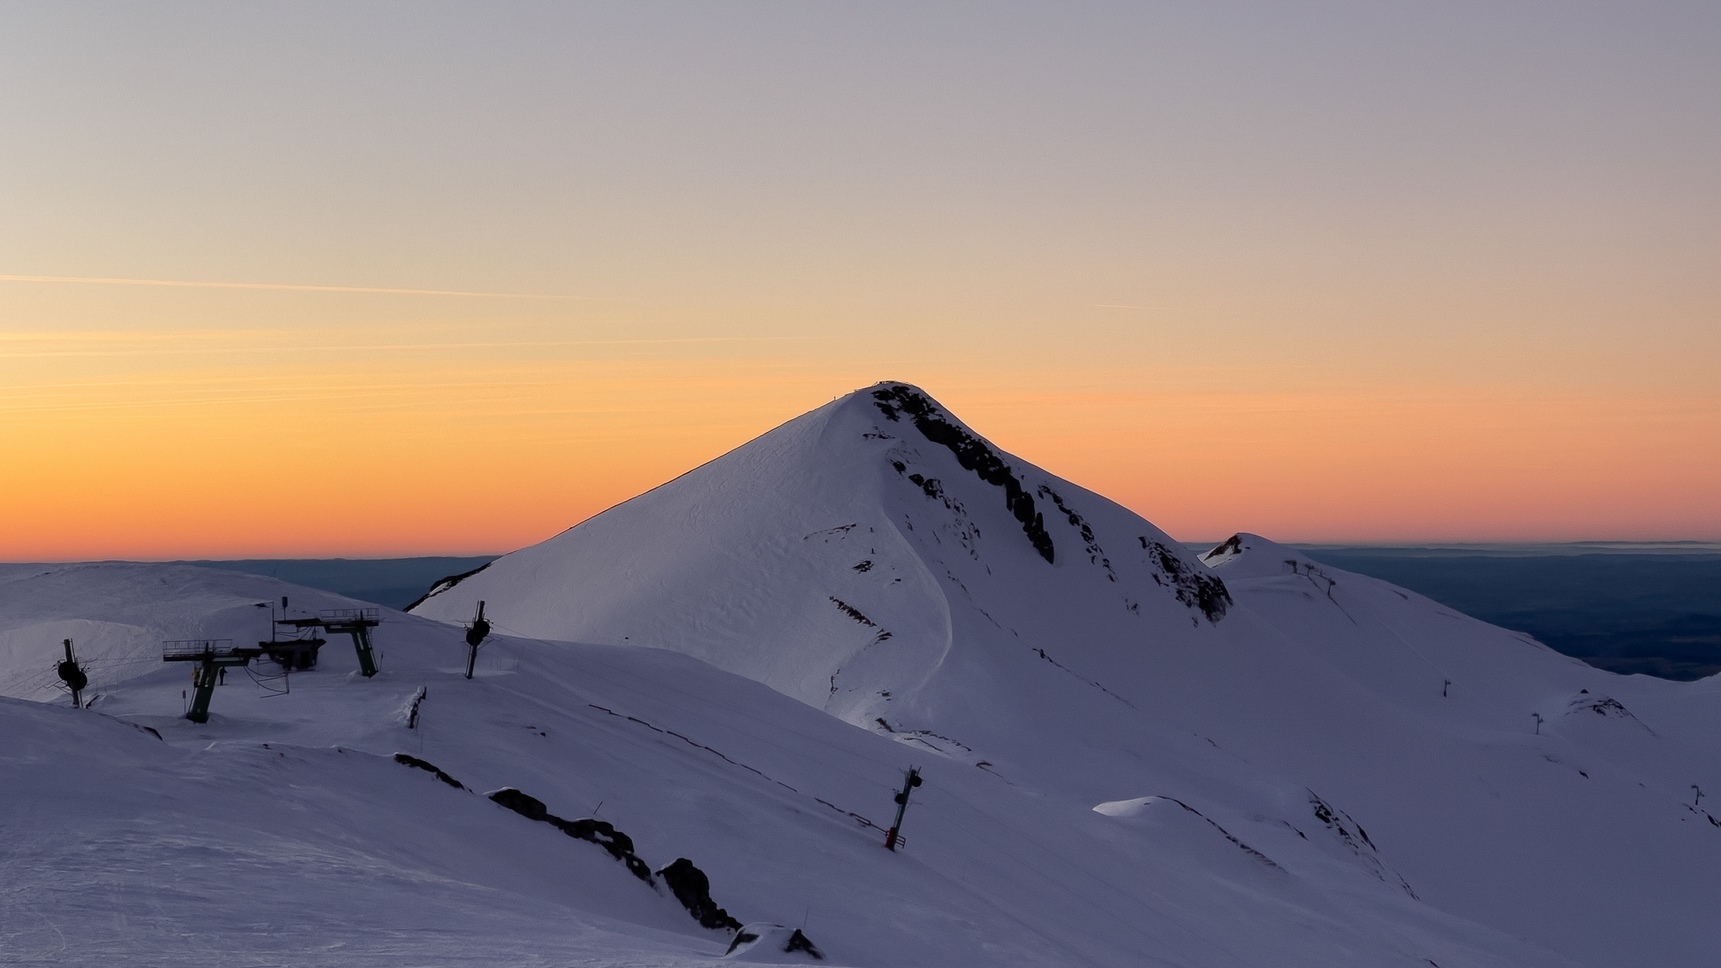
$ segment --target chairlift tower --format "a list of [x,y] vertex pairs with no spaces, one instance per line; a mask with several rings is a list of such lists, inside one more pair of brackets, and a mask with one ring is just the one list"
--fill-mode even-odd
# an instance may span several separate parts
[[331,634],[345,634],[351,636],[362,674],[369,679],[378,673],[369,631],[380,624],[379,608],[367,608],[328,609],[319,611],[315,617],[283,618],[276,620],[276,624],[302,630],[307,629],[321,629]]
[[266,656],[289,668],[304,655],[309,643],[322,644],[320,639],[261,642],[255,647],[235,647],[230,639],[197,639],[193,640],[171,640],[163,643],[163,662],[196,662],[193,672],[194,694],[185,718],[197,723],[206,723],[213,692],[224,669],[231,667],[247,667],[252,659]]
[[74,707],[82,708],[81,691],[88,686],[88,677],[77,661],[73,651],[73,640],[69,638],[63,640],[65,659],[57,664],[57,674],[71,692]]
[[[284,622],[274,618],[273,602],[259,602],[256,607],[267,607],[271,608],[270,641],[259,643],[259,647],[269,649],[269,656],[282,666],[284,676],[295,669],[305,671],[315,667],[321,647],[326,644],[326,640],[302,627],[297,629],[294,637],[284,640],[280,639],[280,629]],[[289,604],[289,597],[282,596],[280,602],[280,615],[285,618]]]
[[231,639],[203,639],[199,640],[171,640],[163,643],[163,662],[198,662],[193,671],[193,698],[185,717],[195,723],[206,723],[211,699],[221,670],[228,667],[248,665],[251,659],[265,652],[263,647],[255,649],[233,647]]
[[895,795],[894,800],[897,805],[897,810],[895,820],[887,832],[885,848],[894,852],[904,839],[899,835],[911,791],[923,783],[918,767],[911,767],[905,774],[905,780],[902,790]]
[[315,667],[320,648],[327,643],[325,639],[315,635],[308,637],[303,637],[265,642],[259,642],[259,646],[267,649],[269,656],[282,666],[284,672],[295,670],[305,671]]
[[480,600],[477,604],[474,622],[466,629],[465,640],[469,647],[469,656],[465,677],[469,680],[473,678],[477,653],[480,646],[491,630],[491,626],[484,616],[485,601]]

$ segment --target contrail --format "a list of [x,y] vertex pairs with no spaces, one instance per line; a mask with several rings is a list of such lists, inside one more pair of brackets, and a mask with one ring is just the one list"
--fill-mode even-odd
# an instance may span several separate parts
[[571,299],[600,299],[605,297],[558,296],[538,294],[397,288],[199,281],[5,274],[0,276],[0,282],[21,282],[223,289],[407,295],[556,300]]

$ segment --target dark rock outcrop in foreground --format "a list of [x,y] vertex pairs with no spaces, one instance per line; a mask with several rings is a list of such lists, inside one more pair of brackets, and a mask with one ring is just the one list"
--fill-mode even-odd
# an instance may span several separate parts
[[[550,824],[569,836],[599,845],[629,869],[636,877],[655,888],[657,884],[649,865],[635,854],[632,838],[608,822],[591,818],[570,821],[550,813],[543,802],[515,788],[504,787],[487,795],[490,800],[531,820]],[[739,932],[743,925],[711,898],[709,877],[687,858],[679,858],[656,872],[673,895],[701,925],[709,929]],[[405,753],[396,753],[393,758],[397,763],[432,773],[441,781],[457,789],[468,789],[449,774],[427,761]],[[800,937],[806,948],[789,948],[785,951],[804,950],[822,958],[805,938]]]
[[409,754],[396,752],[393,757],[397,763],[430,772],[443,782],[457,789],[462,790],[466,789],[462,784],[447,773],[429,762]]
[[549,813],[542,802],[514,788],[505,787],[489,794],[491,800],[530,819],[551,824],[569,836],[599,845],[621,862],[637,877],[648,884],[656,885],[649,865],[635,854],[632,839],[608,822],[595,819],[567,820]]
[[656,872],[675,896],[700,923],[707,928],[738,931],[743,925],[711,898],[709,877],[686,858],[680,858]]

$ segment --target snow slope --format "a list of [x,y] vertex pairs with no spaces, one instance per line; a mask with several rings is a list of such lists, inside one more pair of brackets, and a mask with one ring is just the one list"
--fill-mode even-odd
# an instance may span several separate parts
[[[180,567],[105,564],[0,568],[0,695],[65,704],[49,670],[60,638],[73,636],[92,667],[91,710],[0,701],[0,763],[0,949],[22,963],[108,963],[119,950],[138,963],[705,963],[726,951],[730,934],[700,927],[659,879],[647,886],[600,848],[487,802],[479,793],[515,786],[569,820],[596,814],[627,833],[652,870],[685,856],[710,876],[711,896],[741,922],[801,926],[832,963],[858,965],[1499,966],[1710,965],[1719,935],[1708,874],[1721,858],[1721,831],[1689,788],[1719,789],[1717,685],[1614,677],[1386,584],[1328,569],[1254,535],[1241,535],[1202,562],[1131,512],[994,449],[917,389],[890,383],[839,400],[630,502],[437,591],[377,630],[383,673],[367,681],[339,639],[280,696],[231,673],[205,726],[179,718],[187,670],[159,663],[160,639],[266,634],[265,602],[286,594],[307,610],[352,603],[261,578]],[[907,810],[905,851],[882,850],[893,788],[911,763],[926,775]],[[500,633],[466,681],[460,627],[481,598]],[[474,793],[393,761],[398,750],[435,764]],[[765,961],[791,957],[751,942],[739,956]]]
[[[327,646],[319,670],[294,676],[287,695],[268,695],[235,674],[217,691],[208,725],[180,719],[183,666],[103,678],[96,663],[90,710],[0,700],[0,782],[6,880],[0,946],[17,963],[136,963],[455,964],[483,960],[681,965],[718,957],[728,936],[702,928],[600,851],[391,760],[397,750],[434,764],[476,792],[516,786],[570,819],[595,813],[628,833],[653,869],[685,856],[710,875],[714,899],[742,921],[802,925],[833,963],[862,965],[1065,964],[1265,965],[1338,964],[1360,949],[1376,964],[1555,965],[1568,962],[1420,906],[1376,881],[1333,842],[1257,825],[1262,847],[1231,842],[1250,821],[1219,812],[1189,828],[1122,824],[1075,801],[853,727],[760,685],[666,650],[504,639],[487,647],[478,678],[464,680],[459,629],[394,613],[377,633],[384,671],[366,681],[349,652]],[[67,626],[47,616],[57,601],[167,637],[262,632],[255,603],[285,592],[309,608],[349,603],[259,578],[158,566],[99,565],[16,570],[5,576],[7,624],[57,636]],[[901,854],[881,849],[892,787],[908,761],[924,766]],[[406,722],[422,689],[416,729]]]
[[[1330,570],[1255,536],[1243,535],[1201,564],[1136,514],[993,448],[916,388],[887,383],[829,404],[675,481],[429,596],[416,613],[457,619],[481,597],[507,626],[535,636],[657,646],[691,654],[905,743],[1090,803],[1190,789],[1240,810],[1297,822],[1314,796],[1329,798],[1368,825],[1387,865],[1425,900],[1579,958],[1615,964],[1654,953],[1662,964],[1703,963],[1719,936],[1689,928],[1716,913],[1696,878],[1721,844],[1705,814],[1688,809],[1694,785],[1716,784],[1715,730],[1675,728],[1713,706],[1713,688],[1610,675],[1383,583]],[[1229,755],[1271,775],[1270,792],[1233,790],[1220,761]],[[1033,502],[1047,539],[1038,542],[1014,511],[998,465]],[[1193,580],[1207,572],[1224,580],[1229,607],[1210,615]],[[1636,718],[1576,713],[1590,695],[1613,697]]]

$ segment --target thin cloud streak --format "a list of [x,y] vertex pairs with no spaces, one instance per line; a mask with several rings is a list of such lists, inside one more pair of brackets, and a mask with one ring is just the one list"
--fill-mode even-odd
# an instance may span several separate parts
[[362,344],[234,346],[114,349],[84,349],[11,352],[0,350],[0,359],[139,356],[162,355],[213,355],[253,353],[426,350],[463,349],[537,348],[567,346],[653,345],[796,341],[815,340],[815,336],[760,336],[756,337],[703,337],[569,340]]
[[375,287],[332,286],[295,284],[224,282],[120,278],[0,274],[0,282],[44,283],[247,290],[404,295],[547,300],[604,300],[612,297],[570,296],[520,293]]

